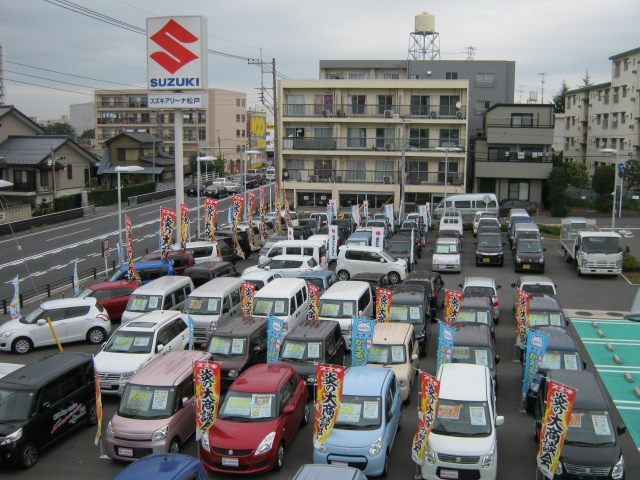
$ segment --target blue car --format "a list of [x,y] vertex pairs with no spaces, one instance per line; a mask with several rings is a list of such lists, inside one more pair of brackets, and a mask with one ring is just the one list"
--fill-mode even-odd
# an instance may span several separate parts
[[187,455],[175,453],[158,453],[146,456],[136,461],[111,478],[111,480],[131,480],[148,479],[152,478],[155,480],[209,480],[200,461],[196,458]]
[[394,371],[383,367],[366,366],[348,368],[345,374],[340,409],[335,425],[324,444],[314,445],[313,459],[316,464],[346,465],[357,468],[369,476],[387,476],[390,452],[397,433],[401,426],[402,405],[401,394]]
[[339,280],[335,272],[327,270],[323,270],[319,271],[313,271],[303,272],[298,275],[298,278],[304,279],[308,283],[310,283],[318,287],[321,295],[331,286]]

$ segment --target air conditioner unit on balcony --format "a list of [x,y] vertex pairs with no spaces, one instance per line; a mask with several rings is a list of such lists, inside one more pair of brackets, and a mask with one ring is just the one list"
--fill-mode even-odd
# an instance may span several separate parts
[[386,184],[390,184],[391,182],[391,178],[387,176],[383,177],[383,182]]
[[384,113],[385,118],[392,118],[393,114],[392,110],[385,110]]
[[322,116],[324,117],[328,117],[330,114],[331,113],[327,110],[323,110],[322,112]]
[[434,119],[438,118],[438,115],[436,111],[432,111],[430,112],[430,116],[433,120]]
[[393,149],[393,145],[390,143],[385,143],[384,146],[384,150],[387,151],[392,151]]
[[463,119],[463,113],[461,111],[457,111],[456,114],[456,118],[459,119]]

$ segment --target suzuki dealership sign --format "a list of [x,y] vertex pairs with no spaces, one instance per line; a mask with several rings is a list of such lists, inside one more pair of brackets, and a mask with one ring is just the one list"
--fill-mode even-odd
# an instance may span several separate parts
[[207,30],[206,18],[199,16],[178,16],[176,17],[156,17],[147,19],[147,89],[152,90],[202,90],[207,88],[208,55]]

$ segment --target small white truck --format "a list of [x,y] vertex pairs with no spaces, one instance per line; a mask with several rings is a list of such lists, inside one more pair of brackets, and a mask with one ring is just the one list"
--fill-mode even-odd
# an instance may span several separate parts
[[596,275],[619,275],[622,271],[623,248],[621,235],[615,232],[604,232],[596,230],[596,223],[594,219],[587,219],[580,217],[569,217],[561,220],[561,242],[566,262],[575,264],[579,275],[591,274]]

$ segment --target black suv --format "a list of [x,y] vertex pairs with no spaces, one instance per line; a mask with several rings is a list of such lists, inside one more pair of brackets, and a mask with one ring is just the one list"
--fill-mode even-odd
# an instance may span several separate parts
[[489,232],[478,232],[477,239],[474,243],[476,246],[475,259],[476,265],[485,265],[496,264],[503,267],[504,261],[504,248],[505,242],[501,233]]
[[217,277],[239,277],[240,274],[233,263],[225,261],[216,261],[212,262],[208,262],[200,263],[185,269],[183,275],[190,277],[193,282],[195,287],[198,287]]
[[403,283],[405,285],[420,285],[424,287],[426,292],[429,296],[430,314],[431,322],[434,323],[438,321],[438,310],[444,307],[445,299],[445,293],[444,282],[440,274],[436,272],[413,271],[413,272],[408,273]]

